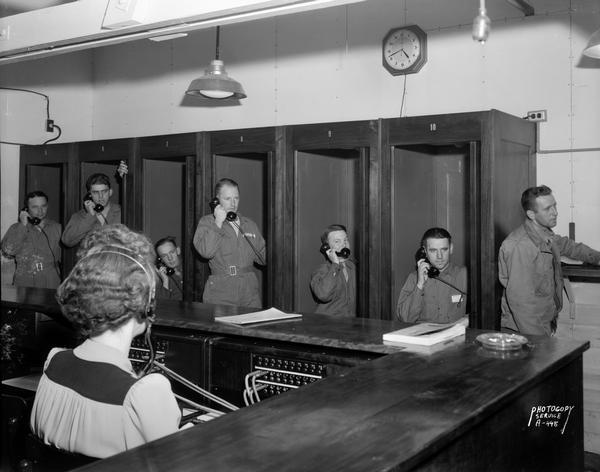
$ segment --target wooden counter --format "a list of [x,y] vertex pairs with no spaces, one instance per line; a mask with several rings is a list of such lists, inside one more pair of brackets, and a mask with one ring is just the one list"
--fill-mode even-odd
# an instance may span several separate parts
[[562,270],[563,276],[568,278],[574,281],[593,282],[600,282],[600,266],[596,265],[588,264],[574,265],[562,264]]
[[[406,323],[362,318],[345,318],[311,314],[304,314],[302,319],[262,324],[244,327],[215,322],[215,317],[240,314],[254,311],[248,308],[166,300],[158,300],[154,326],[199,332],[279,341],[325,347],[383,354],[398,352],[401,348],[386,346],[381,343],[383,333],[406,326]],[[55,298],[53,290],[29,288],[17,288],[10,286],[2,286],[2,305],[8,308],[12,307],[42,312],[59,321],[63,318]]]
[[[298,343],[321,343],[390,353],[312,384],[228,414],[223,417],[81,468],[86,471],[143,470],[170,471],[321,471],[488,470],[583,470],[582,354],[589,346],[588,342],[531,337],[531,347],[515,356],[499,356],[482,349],[474,339],[480,332],[469,330],[465,341],[429,356],[410,354],[380,344],[380,333],[393,326],[352,320],[337,320],[306,315],[300,324],[278,323],[258,328],[247,328],[231,334],[293,340]],[[182,328],[223,331],[224,327],[205,318],[211,307],[187,306],[176,320],[161,323],[181,323]],[[33,307],[42,302],[33,295],[20,305],[16,291],[12,296],[3,290],[3,306]],[[556,410],[564,408],[559,418],[549,418]],[[339,324],[340,338],[334,338],[334,327]],[[362,332],[349,333],[350,326]],[[316,332],[319,322],[324,328]]]

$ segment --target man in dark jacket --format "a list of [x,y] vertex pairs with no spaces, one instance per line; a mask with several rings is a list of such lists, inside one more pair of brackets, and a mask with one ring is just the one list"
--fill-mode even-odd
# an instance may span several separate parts
[[[66,226],[61,239],[64,244],[69,247],[73,247],[79,244],[84,238],[88,234],[94,230],[101,228],[104,224],[114,224],[121,223],[121,206],[110,201],[113,192],[110,179],[107,175],[100,173],[96,173],[87,178],[86,187],[88,193],[83,203],[84,208],[72,215]],[[122,160],[117,171],[121,177],[128,173],[127,165]]]

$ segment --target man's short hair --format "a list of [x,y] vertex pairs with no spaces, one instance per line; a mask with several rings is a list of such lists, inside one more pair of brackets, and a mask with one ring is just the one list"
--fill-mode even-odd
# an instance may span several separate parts
[[536,200],[538,197],[552,195],[552,190],[548,187],[544,185],[540,185],[542,186],[530,187],[524,191],[521,197],[521,206],[526,213],[529,210],[535,211],[537,207],[536,206]]
[[340,224],[333,224],[328,226],[322,234],[321,237],[321,243],[323,244],[328,243],[328,237],[331,232],[338,231],[343,231],[347,233],[347,230],[345,226]]
[[448,242],[451,243],[451,235],[446,229],[438,227],[434,227],[425,231],[421,240],[421,246],[425,248],[426,246],[426,241],[429,239],[448,239]]
[[106,175],[102,173],[95,173],[90,175],[86,181],[86,188],[88,192],[91,190],[92,185],[100,184],[101,185],[106,185],[110,190],[111,184],[110,178]]
[[35,191],[29,192],[25,197],[24,204],[27,208],[28,206],[29,200],[37,197],[41,197],[45,198],[47,203],[49,201],[48,196],[42,191],[37,190]]
[[229,186],[234,187],[239,189],[239,186],[237,182],[232,179],[228,178],[222,178],[216,183],[214,196],[217,197],[220,191],[223,186]]
[[157,252],[158,248],[167,243],[169,243],[173,244],[173,246],[177,248],[176,238],[172,236],[167,236],[165,237],[160,239],[155,243],[154,247]]

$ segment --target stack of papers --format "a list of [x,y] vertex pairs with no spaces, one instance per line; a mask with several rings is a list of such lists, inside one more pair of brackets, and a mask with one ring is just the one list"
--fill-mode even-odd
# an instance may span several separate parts
[[384,343],[406,345],[427,346],[431,346],[448,341],[465,334],[468,322],[468,318],[465,317],[455,323],[446,324],[434,323],[422,323],[398,330],[383,334],[383,339]]
[[230,323],[238,325],[244,325],[256,323],[260,323],[292,319],[297,318],[301,318],[302,314],[288,314],[272,307],[266,310],[239,315],[215,317],[215,321]]

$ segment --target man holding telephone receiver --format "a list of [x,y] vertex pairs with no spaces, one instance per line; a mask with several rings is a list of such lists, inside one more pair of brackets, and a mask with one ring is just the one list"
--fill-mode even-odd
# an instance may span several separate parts
[[194,246],[201,256],[209,261],[211,273],[205,285],[202,301],[208,303],[244,306],[261,308],[262,306],[258,281],[252,267],[254,263],[266,266],[266,244],[255,222],[248,218],[237,213],[240,200],[239,186],[236,182],[226,177],[218,181],[215,187],[215,197],[210,203],[212,214],[204,215],[199,222],[193,240]]
[[157,297],[163,299],[183,300],[183,279],[181,255],[181,251],[176,242],[174,237],[168,236],[156,242],[155,247],[157,258],[156,264],[158,273],[163,286],[157,287]]
[[416,255],[417,269],[409,275],[402,289],[398,300],[396,314],[399,319],[406,322],[425,322],[448,323],[456,321],[466,314],[467,269],[463,266],[454,265],[450,260],[453,249],[450,232],[442,228],[430,228],[423,235],[420,248]]
[[[72,215],[68,223],[62,236],[62,241],[66,246],[71,247],[75,246],[80,243],[86,235],[92,231],[97,229],[106,224],[112,224],[121,223],[121,206],[110,201],[113,192],[111,186],[110,178],[106,175],[101,173],[95,173],[88,177],[86,184],[87,193],[83,201],[83,209]],[[125,162],[121,160],[117,172],[121,178],[128,173],[128,168]]]
[[310,288],[317,302],[316,313],[344,316],[356,316],[356,269],[354,263],[349,258],[351,253],[346,229],[344,225],[334,224],[327,227],[321,237],[322,244],[320,251],[326,257],[327,261],[316,269],[311,276]]
[[3,255],[15,259],[16,267],[13,282],[14,286],[49,288],[56,288],[60,283],[60,273],[59,264],[61,259],[60,236],[62,228],[60,224],[46,217],[48,208],[48,197],[43,191],[32,191],[25,197],[25,206],[19,213],[19,222],[12,225],[5,234],[1,244]]

